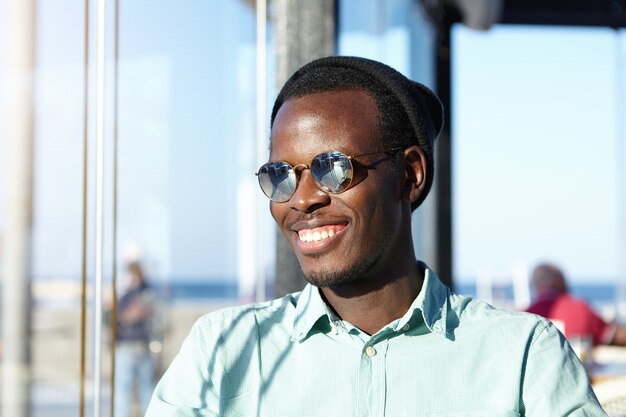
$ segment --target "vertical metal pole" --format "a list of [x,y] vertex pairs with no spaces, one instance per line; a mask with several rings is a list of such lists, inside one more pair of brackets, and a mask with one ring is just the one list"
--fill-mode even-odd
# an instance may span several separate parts
[[82,237],[81,272],[81,295],[80,340],[79,409],[79,416],[84,417],[85,413],[85,389],[86,367],[87,309],[87,218],[88,164],[88,148],[89,84],[89,6],[90,0],[84,0],[85,11],[84,32],[85,36],[84,45],[84,54],[83,111],[83,173],[82,220]]
[[[267,54],[266,41],[267,43],[267,0],[257,0],[256,3],[256,161],[260,166],[265,157],[267,136],[266,135],[267,118],[266,103],[267,97],[266,76]],[[256,264],[256,301],[259,302],[266,300],[265,287],[266,289],[265,256],[264,245],[257,245]],[[260,192],[257,196],[256,224],[257,232],[261,232],[265,223],[263,210],[267,206],[262,203]],[[256,233],[257,239],[261,238],[266,233]]]
[[451,71],[452,46],[451,41],[451,28],[454,23],[461,21],[461,15],[457,8],[447,5],[443,8],[441,21],[437,22],[436,65],[436,92],[444,106],[444,126],[436,145],[435,162],[435,181],[433,185],[435,209],[434,211],[436,227],[435,240],[435,260],[434,267],[443,282],[452,288],[454,282],[453,275],[453,219],[452,148],[451,122],[452,118]]
[[[272,9],[276,35],[277,65],[277,78],[278,88],[281,88],[290,75],[303,65],[314,59],[335,54],[336,0],[274,0]],[[305,283],[299,264],[288,243],[281,232],[277,229],[276,250],[276,296],[281,296],[302,289]]]
[[112,211],[113,213],[112,232],[112,279],[111,283],[112,305],[110,341],[111,345],[110,348],[111,352],[109,365],[111,378],[109,385],[111,394],[109,405],[109,416],[114,417],[115,407],[115,380],[116,376],[115,367],[116,358],[117,324],[117,227],[118,213],[117,209],[118,193],[118,136],[119,82],[119,0],[115,0],[114,7],[114,22],[115,26],[114,33],[114,78],[113,101],[114,105],[113,112],[113,191]]
[[6,140],[6,152],[0,165],[5,167],[5,234],[3,240],[4,250],[1,262],[3,335],[4,348],[0,389],[1,415],[13,417],[27,417],[31,398],[29,393],[30,373],[30,274],[33,177],[34,70],[35,64],[35,0],[4,2],[3,22],[0,26],[5,28],[0,37],[7,41],[6,52],[7,75],[3,89],[7,102],[5,118],[6,131],[2,133]]
[[616,153],[617,159],[616,163],[617,169],[617,203],[618,253],[623,255],[618,256],[618,263],[617,267],[618,277],[616,284],[617,288],[616,295],[616,314],[618,319],[626,321],[626,219],[625,215],[626,211],[626,101],[624,97],[626,93],[626,45],[622,41],[626,32],[622,29],[615,29],[616,57],[616,87],[615,91],[617,116],[616,119]]
[[104,95],[105,75],[105,44],[106,0],[97,0],[97,9],[96,16],[97,20],[96,33],[96,155],[96,222],[95,245],[95,278],[94,301],[94,374],[93,388],[94,402],[94,417],[100,417],[101,405],[102,351],[102,308],[104,237],[104,166],[105,162],[104,147],[104,113],[105,99]]
[[438,29],[438,42],[436,48],[437,57],[436,62],[436,92],[444,106],[444,126],[436,145],[435,164],[435,181],[433,185],[433,189],[435,196],[435,217],[436,221],[435,252],[435,263],[434,267],[443,282],[450,287],[453,283],[453,248],[452,239],[453,233],[452,168],[451,122],[451,95],[450,91],[451,77],[450,45],[451,27],[452,22],[444,21]]

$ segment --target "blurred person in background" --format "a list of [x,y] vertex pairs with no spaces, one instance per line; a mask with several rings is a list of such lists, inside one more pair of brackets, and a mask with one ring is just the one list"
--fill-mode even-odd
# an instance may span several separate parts
[[531,281],[536,300],[525,311],[550,319],[563,333],[568,339],[577,338],[590,338],[594,346],[600,344],[611,345],[626,345],[626,327],[613,323],[608,322],[598,315],[586,301],[572,296],[569,292],[565,278],[562,272],[557,266],[547,263],[542,263],[535,268],[531,277]]
[[155,381],[155,362],[150,349],[150,344],[153,334],[156,306],[156,292],[147,282],[140,262],[133,261],[128,263],[126,273],[127,287],[119,299],[117,307],[116,333],[115,388],[115,417],[130,417],[134,402],[134,388],[136,390],[140,412],[144,412],[150,399]]

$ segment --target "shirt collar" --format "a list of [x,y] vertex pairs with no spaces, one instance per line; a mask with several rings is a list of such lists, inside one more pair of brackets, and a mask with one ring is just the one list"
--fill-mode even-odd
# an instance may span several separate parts
[[[435,273],[422,262],[418,262],[418,266],[425,271],[423,286],[407,312],[397,323],[394,327],[401,328],[410,321],[414,314],[421,314],[425,324],[430,331],[443,337],[452,338],[448,330],[447,317],[450,306],[450,290],[443,284]],[[321,295],[318,288],[308,283],[298,297],[291,340],[301,342],[306,338],[315,324],[324,316],[331,323],[335,320],[335,316],[326,304]]]
[[[418,262],[419,267],[425,270],[423,285],[418,295],[411,306],[408,313],[413,314],[419,310],[428,329],[432,332],[448,338],[452,338],[448,324],[448,313],[451,308],[450,303],[450,289],[443,284],[434,271],[429,268],[422,262]],[[402,327],[407,316],[406,314],[398,325]]]
[[291,340],[300,342],[305,339],[313,327],[321,317],[327,316],[330,322],[333,315],[320,294],[318,287],[307,284],[299,296],[296,307],[296,313],[294,318],[293,329]]

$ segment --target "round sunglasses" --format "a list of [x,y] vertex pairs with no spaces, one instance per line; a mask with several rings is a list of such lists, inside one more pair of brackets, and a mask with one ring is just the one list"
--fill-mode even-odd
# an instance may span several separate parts
[[264,194],[274,202],[286,202],[292,197],[296,190],[301,172],[305,169],[310,169],[313,180],[322,191],[333,194],[338,194],[347,190],[353,181],[354,171],[352,159],[382,153],[390,153],[405,149],[404,147],[396,147],[391,149],[356,155],[348,155],[337,151],[321,153],[313,158],[309,165],[303,164],[292,165],[284,161],[269,162],[261,166],[256,173],[261,188]]

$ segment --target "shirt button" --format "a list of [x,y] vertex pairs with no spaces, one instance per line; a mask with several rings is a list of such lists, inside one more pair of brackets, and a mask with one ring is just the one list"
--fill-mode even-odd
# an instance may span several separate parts
[[337,335],[338,335],[339,332],[337,327],[335,326],[331,326],[331,330],[332,334]]
[[410,325],[408,323],[406,324],[402,327],[403,332],[404,331],[408,331],[410,329]]
[[365,350],[365,352],[368,357],[372,357],[376,355],[377,352],[376,351],[372,346],[367,346]]
[[442,332],[442,326],[439,324],[435,324],[433,328],[435,332],[440,333]]

